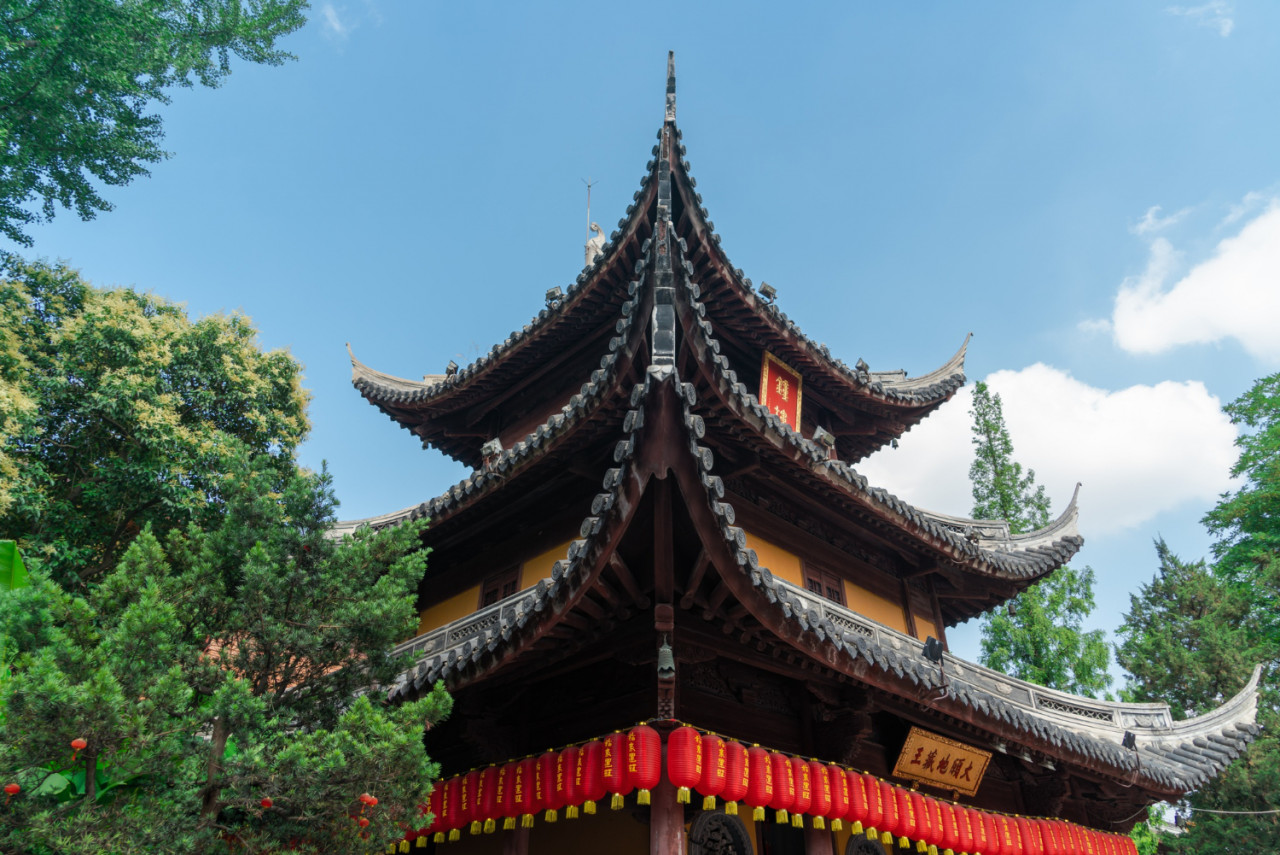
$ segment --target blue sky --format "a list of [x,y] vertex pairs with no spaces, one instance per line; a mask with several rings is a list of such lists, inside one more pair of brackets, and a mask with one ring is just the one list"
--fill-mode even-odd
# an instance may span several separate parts
[[[538,312],[545,289],[573,281],[581,265],[585,220],[584,178],[597,179],[592,216],[610,231],[636,189],[662,116],[666,50],[676,50],[680,123],[699,188],[733,263],[777,288],[783,310],[846,361],[920,374],[940,365],[972,330],[968,377],[989,380],[1003,396],[1019,460],[1036,470],[1061,510],[1079,479],[1086,547],[1077,560],[1099,575],[1097,627],[1116,627],[1132,590],[1155,571],[1151,539],[1161,534],[1186,558],[1204,554],[1210,542],[1197,522],[1227,484],[1234,432],[1217,410],[1280,363],[1280,165],[1276,156],[1280,86],[1280,5],[1268,2],[1011,4],[678,4],[642,6],[336,1],[315,3],[309,25],[284,43],[299,59],[279,69],[240,65],[220,90],[177,90],[163,113],[171,158],[131,186],[108,190],[116,209],[84,224],[66,212],[32,231],[35,255],[68,260],[98,285],[129,285],[185,303],[193,314],[241,309],[257,322],[264,347],[286,347],[305,364],[314,428],[302,456],[311,467],[327,459],[347,518],[374,515],[431,498],[464,474],[366,405],[350,386],[345,341],[372,367],[411,378],[473,359]],[[874,480],[927,508],[967,514],[968,418],[963,395],[863,469]],[[977,656],[973,628],[952,634],[957,653]]]

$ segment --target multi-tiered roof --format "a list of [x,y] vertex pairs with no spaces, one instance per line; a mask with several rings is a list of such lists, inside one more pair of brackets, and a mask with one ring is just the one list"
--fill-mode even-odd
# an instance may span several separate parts
[[[1041,530],[1014,536],[1001,521],[977,521],[923,511],[868,483],[854,465],[908,430],[952,397],[963,382],[964,347],[935,371],[916,377],[847,365],[805,334],[729,262],[692,176],[676,123],[675,74],[669,67],[665,120],[639,188],[600,256],[528,323],[471,365],[417,381],[376,372],[352,357],[353,383],[365,398],[427,444],[475,468],[467,479],[423,504],[339,528],[430,518],[425,540],[434,550],[422,597],[476,583],[492,569],[577,533],[545,578],[494,604],[405,642],[418,661],[389,692],[407,698],[440,679],[463,695],[472,687],[537,688],[578,663],[634,663],[652,654],[652,628],[672,627],[677,657],[689,666],[727,656],[764,672],[798,677],[864,699],[863,706],[993,746],[1008,755],[1010,787],[1053,777],[1051,809],[1071,802],[1083,821],[1113,825],[1136,804],[1179,797],[1215,776],[1255,735],[1257,676],[1219,711],[1176,723],[1165,705],[1112,703],[1048,690],[946,655],[941,668],[922,654],[922,630],[891,627],[773,574],[751,546],[753,536],[785,541],[875,589],[900,591],[906,609],[945,638],[945,629],[1001,603],[1068,561],[1080,547],[1075,496],[1061,517]],[[764,351],[782,360],[804,378],[804,418],[797,431],[766,409],[755,394]],[[813,440],[818,429],[834,437],[832,446]]]

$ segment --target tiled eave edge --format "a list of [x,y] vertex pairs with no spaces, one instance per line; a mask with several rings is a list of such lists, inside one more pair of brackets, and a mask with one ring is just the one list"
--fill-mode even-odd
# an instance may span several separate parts
[[[965,383],[964,364],[969,339],[967,335],[959,350],[939,368],[915,379],[896,371],[878,372],[858,369],[833,356],[827,346],[810,338],[774,304],[760,298],[742,271],[732,265],[696,188],[697,182],[685,157],[686,146],[677,144],[677,167],[673,171],[696,235],[702,236],[709,255],[714,255],[728,272],[738,297],[760,320],[776,340],[798,346],[811,362],[823,369],[838,386],[844,386],[860,396],[867,396],[896,410],[904,408],[924,408],[911,418],[913,424],[951,397]],[[677,141],[683,137],[678,127],[675,132]]]
[[1034,580],[1067,563],[1084,542],[1076,528],[1077,510],[1075,500],[1059,518],[1041,530],[1005,539],[984,538],[980,532],[993,526],[984,521],[971,530],[959,525],[959,517],[940,518],[919,510],[882,489],[869,486],[867,480],[844,462],[829,460],[825,449],[798,433],[765,409],[738,379],[716,341],[704,307],[699,301],[700,291],[688,276],[688,262],[684,262],[683,291],[690,310],[680,314],[685,332],[701,363],[709,368],[711,380],[725,406],[786,457],[874,514],[877,519],[929,544],[958,569],[983,576],[1018,581]]
[[570,545],[565,558],[554,563],[551,576],[535,585],[470,616],[400,644],[392,651],[393,655],[411,654],[416,662],[386,689],[389,700],[406,699],[442,680],[452,688],[477,679],[503,666],[573,606],[598,578],[612,550],[611,538],[621,533],[635,508],[623,500],[628,488],[638,494],[640,486],[633,462],[652,381],[648,379],[633,389],[623,427],[624,438],[615,445],[614,466],[605,472],[602,491],[594,498],[590,513],[580,525],[580,538]]
[[440,495],[423,503],[375,517],[339,522],[329,530],[330,537],[342,537],[365,525],[380,528],[409,520],[428,519],[438,523],[481,501],[495,490],[506,487],[532,464],[553,451],[604,406],[621,373],[627,371],[634,360],[643,325],[636,323],[636,316],[642,316],[643,279],[636,279],[628,285],[628,300],[623,304],[615,335],[608,343],[608,349],[587,383],[554,415],[519,442],[504,450],[490,463]]
[[[698,443],[706,427],[694,410],[697,395],[692,384],[683,384],[682,394],[689,453],[698,472],[707,505],[720,522],[718,527],[734,566],[723,573],[742,573],[757,592],[792,628],[794,637],[780,639],[810,655],[823,650],[822,662],[857,678],[865,663],[896,684],[902,697],[918,703],[921,691],[938,696],[932,706],[953,716],[952,704],[977,713],[979,719],[1003,722],[1024,735],[1027,747],[1130,784],[1144,780],[1149,788],[1163,794],[1183,794],[1202,786],[1245,748],[1258,729],[1252,722],[1257,680],[1225,706],[1226,712],[1207,723],[1218,738],[1210,752],[1201,743],[1212,743],[1207,735],[1178,740],[1165,705],[1107,703],[1047,690],[947,655],[945,674],[925,658],[920,641],[817,598],[773,576],[747,545],[744,531],[736,527],[733,507],[724,501],[723,480],[712,474],[714,455]],[[1136,753],[1120,746],[1125,729],[1143,733]],[[1155,739],[1178,747],[1158,752],[1151,747]]]
[[625,245],[635,234],[652,204],[655,193],[655,163],[651,160],[631,203],[599,256],[577,276],[576,280],[568,286],[562,299],[542,310],[522,329],[514,331],[502,342],[451,376],[434,376],[429,380],[418,381],[397,377],[374,370],[351,355],[353,385],[366,399],[383,409],[409,406],[420,408],[445,406],[447,401],[474,386],[492,370],[519,350],[550,334],[559,321],[570,315],[605,277],[619,247]]

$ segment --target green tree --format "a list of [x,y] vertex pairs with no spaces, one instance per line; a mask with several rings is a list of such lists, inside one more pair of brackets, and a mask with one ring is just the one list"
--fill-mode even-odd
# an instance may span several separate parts
[[[1094,572],[1064,566],[1010,600],[1008,608],[990,611],[982,617],[980,662],[987,666],[1046,687],[1092,696],[1102,693],[1112,682],[1108,669],[1109,654],[1102,630],[1084,631],[1082,622],[1094,609]],[[1013,445],[1003,417],[1001,397],[992,393],[984,382],[975,385],[972,411],[975,458],[970,470],[974,503],[972,513],[976,519],[1004,519],[1014,534],[1037,529],[1049,524],[1049,502],[1043,486],[1036,484],[1034,470],[1025,470],[1013,457]]]
[[[56,204],[73,210],[84,220],[112,207],[98,192],[101,185],[122,185],[147,172],[146,165],[163,160],[161,118],[148,110],[155,104],[166,104],[173,87],[216,86],[230,73],[232,57],[275,66],[291,57],[275,47],[277,40],[303,25],[306,0],[154,0],[145,3],[116,0],[8,0],[0,5],[0,233],[18,243],[31,245],[22,227],[53,217]],[[38,199],[36,211],[28,205]]]
[[1227,851],[1256,852],[1280,849],[1280,800],[1280,691],[1274,671],[1280,656],[1280,577],[1280,373],[1262,379],[1224,409],[1243,431],[1236,441],[1241,453],[1231,473],[1243,482],[1236,492],[1225,494],[1204,521],[1216,538],[1214,564],[1182,562],[1157,542],[1160,566],[1153,581],[1131,599],[1131,607],[1120,630],[1117,658],[1131,677],[1125,695],[1135,700],[1168,701],[1178,716],[1192,716],[1210,711],[1242,688],[1255,664],[1265,664],[1257,717],[1264,730],[1248,751],[1180,807],[1191,816],[1187,834],[1166,842],[1170,851],[1197,855]]
[[[0,596],[0,638],[15,651],[11,678],[0,692],[0,777],[24,788],[0,819],[0,848],[6,851],[213,852],[235,840],[248,851],[278,851],[295,843],[302,851],[359,852],[380,849],[420,821],[419,808],[438,769],[425,756],[422,732],[449,712],[450,702],[441,685],[421,701],[389,707],[362,691],[391,681],[406,664],[383,653],[414,630],[416,587],[425,567],[418,524],[375,532],[365,529],[341,544],[326,537],[334,503],[326,475],[253,469],[244,456],[225,477],[226,512],[219,525],[205,531],[193,524],[170,532],[163,543],[145,528],[114,569],[82,595],[64,590],[34,566],[31,586]],[[363,791],[380,799],[365,829],[355,824]],[[72,761],[70,742],[78,737],[88,743]]]
[[293,451],[307,433],[306,396],[300,385],[300,365],[284,351],[260,351],[252,323],[242,315],[212,316],[191,323],[180,306],[127,289],[97,290],[64,265],[28,263],[11,256],[0,268],[0,472],[0,533],[17,539],[26,558],[39,558],[49,576],[69,587],[112,570],[133,538],[149,524],[158,538],[191,522],[210,528],[224,515],[225,474],[246,454],[255,469],[272,470],[281,478],[294,470]]

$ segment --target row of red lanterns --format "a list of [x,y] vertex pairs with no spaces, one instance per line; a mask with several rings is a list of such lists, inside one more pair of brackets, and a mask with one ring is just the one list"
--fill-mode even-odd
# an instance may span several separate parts
[[[757,822],[772,810],[776,821],[803,827],[807,815],[814,829],[841,830],[846,822],[853,832],[908,848],[913,841],[921,853],[1003,855],[1133,855],[1136,851],[1131,838],[1084,828],[1063,821],[992,814],[927,796],[837,765],[790,756],[685,726],[675,728],[667,738],[667,775],[681,803],[690,803],[693,791],[702,796],[702,809],[713,810],[720,798],[727,814],[737,814],[739,801],[750,807]],[[609,797],[615,810],[634,789],[639,804],[649,804],[649,791],[661,781],[662,739],[655,729],[641,724],[626,733],[617,732],[588,743],[462,774],[437,785],[423,811],[435,816],[430,825],[406,836],[407,841],[433,835],[437,841],[458,839],[463,828],[474,834],[494,832],[500,819],[504,829],[531,827],[537,814],[554,823],[563,809],[567,818],[596,813],[596,803]]]

